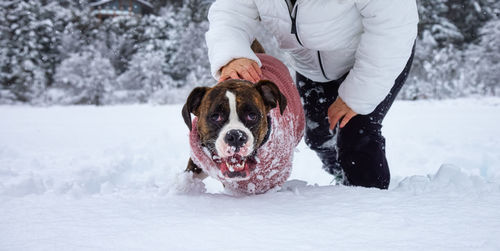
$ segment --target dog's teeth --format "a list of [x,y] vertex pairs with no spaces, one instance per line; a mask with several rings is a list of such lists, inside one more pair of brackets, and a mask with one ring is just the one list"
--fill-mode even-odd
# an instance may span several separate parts
[[241,163],[236,164],[236,167],[241,168],[245,166],[246,161],[244,161]]
[[232,165],[230,165],[227,161],[226,164],[230,172],[234,172],[234,169]]

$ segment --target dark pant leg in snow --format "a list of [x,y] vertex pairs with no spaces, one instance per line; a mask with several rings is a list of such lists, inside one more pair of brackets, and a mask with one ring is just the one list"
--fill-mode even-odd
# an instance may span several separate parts
[[409,72],[413,58],[413,52],[403,71],[398,77],[390,92],[371,114],[365,115],[357,115],[342,129],[336,128],[332,133],[329,129],[327,114],[328,108],[338,96],[338,89],[345,76],[337,80],[325,83],[317,83],[297,73],[297,86],[303,102],[306,119],[306,127],[305,140],[307,145],[318,154],[323,164],[324,169],[337,177],[342,169],[346,177],[343,183],[359,186],[387,189],[390,181],[390,173],[385,154],[385,139],[381,133],[382,122],[384,118],[404,83]]
[[335,133],[330,132],[329,128],[329,124],[327,116],[328,107],[337,99],[339,84],[344,80],[345,76],[338,80],[325,83],[317,83],[297,73],[296,78],[297,87],[302,100],[306,119],[305,142],[310,148],[316,152],[323,164],[323,169],[336,176],[342,171],[337,159],[337,153],[336,144],[337,138]]
[[339,162],[346,176],[348,183],[355,186],[374,187],[384,189],[388,188],[390,180],[390,173],[385,153],[385,139],[382,135],[381,130],[383,120],[388,111],[405,82],[410,69],[413,58],[413,53],[403,71],[397,78],[394,85],[389,93],[373,112],[367,115],[359,115],[352,118],[348,124],[339,131],[337,146],[339,150],[338,157]]

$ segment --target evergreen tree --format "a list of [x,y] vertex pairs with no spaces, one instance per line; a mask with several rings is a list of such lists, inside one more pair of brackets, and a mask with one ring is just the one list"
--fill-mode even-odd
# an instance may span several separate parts
[[51,40],[46,37],[39,37],[40,33],[44,33],[50,24],[42,22],[37,20],[41,6],[38,1],[30,1],[12,0],[3,2],[3,6],[5,13],[5,23],[8,28],[7,35],[7,41],[3,43],[6,49],[3,53],[6,59],[1,62],[2,76],[2,85],[12,93],[20,102],[28,102],[35,98],[41,93],[47,82],[47,77],[42,65],[46,65],[48,59],[47,55],[40,54],[40,48],[45,46]]
[[57,69],[54,87],[51,91],[48,96],[49,101],[64,104],[90,104],[99,105],[111,103],[110,94],[116,85],[115,82],[116,76],[115,71],[109,60],[101,55],[99,51],[92,47],[88,47],[77,53],[71,53],[69,57],[62,62]]
[[58,48],[60,44],[61,32],[70,20],[71,16],[69,10],[60,6],[55,2],[50,2],[46,5],[42,5],[42,2],[36,1],[28,1],[12,0],[2,2],[3,20],[2,34],[5,39],[2,39],[2,57],[0,78],[4,89],[6,89],[16,97],[16,99],[22,102],[41,102],[41,96],[46,87],[51,85],[56,65],[60,63],[61,57]]
[[472,44],[467,52],[467,56],[468,62],[467,67],[469,73],[474,76],[473,81],[477,86],[478,89],[483,91],[479,94],[494,95],[500,95],[500,37],[500,18],[497,18],[488,22],[484,27],[482,27],[479,33],[480,39],[479,45]]
[[442,47],[446,44],[451,43],[461,43],[464,38],[458,27],[448,19],[446,15],[450,10],[447,2],[451,0],[420,0],[418,6],[420,19],[419,26],[419,37],[422,38],[425,32],[432,36],[433,40],[437,42],[436,46]]
[[[45,0],[24,1],[20,0],[0,0],[0,103],[23,102],[27,103],[102,104],[140,102],[170,103],[182,101],[190,88],[200,85],[211,85],[214,81],[210,75],[204,35],[208,28],[206,16],[211,0],[150,0],[157,10],[154,14],[140,17],[110,17],[102,21],[92,16],[87,0],[72,1],[68,0],[49,1]],[[464,96],[472,94],[499,95],[499,30],[500,0],[417,0],[420,16],[419,33],[415,58],[411,73],[400,97],[410,99],[442,98]],[[257,36],[269,54],[286,61],[287,55],[277,48],[277,43],[269,33],[263,31]]]
[[459,27],[459,29],[464,38],[463,42],[468,43],[474,42],[478,37],[479,32],[481,27],[489,20],[495,17],[495,11],[494,2],[499,2],[494,0],[448,0],[448,6],[449,10],[446,14],[447,19],[451,22],[457,27]]

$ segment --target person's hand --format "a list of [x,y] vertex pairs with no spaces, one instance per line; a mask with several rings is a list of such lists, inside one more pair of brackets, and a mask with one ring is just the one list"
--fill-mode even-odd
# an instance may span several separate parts
[[224,81],[228,79],[244,79],[253,82],[258,82],[261,78],[262,72],[258,64],[253,60],[245,58],[238,58],[231,61],[227,64],[221,69],[221,75],[219,81],[220,82]]
[[348,107],[340,97],[338,97],[335,102],[331,105],[330,106],[328,110],[328,117],[330,125],[330,130],[334,129],[338,121],[343,117],[342,122],[341,120],[340,128],[343,128],[353,117],[357,115],[357,113],[352,110],[352,109]]

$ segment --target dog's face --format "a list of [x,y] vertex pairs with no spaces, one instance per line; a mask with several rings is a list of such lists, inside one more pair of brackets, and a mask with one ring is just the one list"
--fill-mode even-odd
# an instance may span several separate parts
[[244,80],[226,80],[212,88],[204,87],[195,88],[191,93],[188,98],[182,112],[184,120],[191,131],[191,113],[198,117],[197,128],[201,144],[209,150],[213,158],[222,164],[218,166],[227,178],[247,177],[249,170],[247,161],[250,161],[256,150],[264,141],[268,132],[268,112],[279,104],[281,114],[286,106],[286,99],[275,84],[269,81],[261,81],[255,84]]

